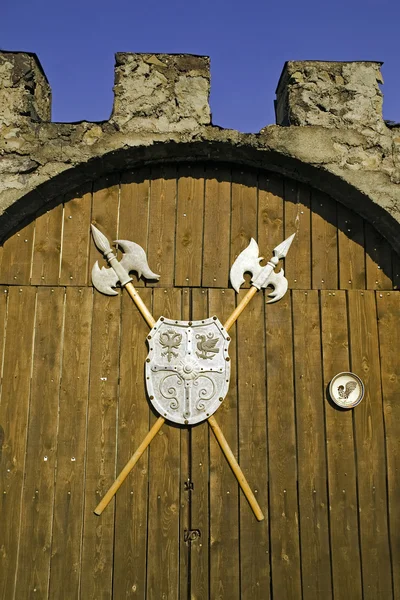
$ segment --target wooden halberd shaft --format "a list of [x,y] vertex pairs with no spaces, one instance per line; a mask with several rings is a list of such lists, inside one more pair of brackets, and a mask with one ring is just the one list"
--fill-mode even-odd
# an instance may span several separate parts
[[[265,518],[258,503],[225,437],[214,416],[210,416],[207,420],[223,452],[225,457],[233,472],[256,518],[260,521]],[[165,422],[164,418],[160,416],[154,424],[138,448],[126,464],[112,485],[106,493],[94,511],[96,515],[101,515],[104,510],[112,499],[128,475]],[[131,282],[124,286],[133,300],[151,329],[155,324],[155,320],[149,311]],[[231,327],[257,290],[256,288],[251,288],[235,311],[228,320],[228,328]],[[247,302],[243,304],[247,296],[249,296]],[[243,306],[239,312],[238,311],[242,304]]]

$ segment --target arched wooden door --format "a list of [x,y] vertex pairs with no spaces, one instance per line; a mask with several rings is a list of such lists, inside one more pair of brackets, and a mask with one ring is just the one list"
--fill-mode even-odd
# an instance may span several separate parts
[[[99,599],[115,598],[184,599],[384,599],[400,597],[399,559],[400,501],[399,467],[400,406],[397,400],[400,347],[399,324],[399,259],[369,223],[320,192],[275,175],[228,166],[195,164],[158,166],[99,180],[48,208],[5,242],[2,252],[0,301],[2,374],[0,412],[1,465],[0,596],[4,600],[32,598]],[[286,235],[297,234],[284,266],[290,290],[279,303],[266,306],[267,297],[258,292],[231,332],[232,377],[229,394],[215,415],[267,518],[257,523],[206,423],[187,429],[165,424],[101,518],[92,514],[97,503],[157,418],[146,399],[143,370],[148,329],[126,292],[111,298],[92,290],[90,268],[100,257],[88,234],[92,221],[111,239],[132,239],[146,249],[151,268],[162,275],[158,284],[136,284],[153,315],[196,320],[216,313],[223,322],[234,308],[237,298],[228,281],[229,269],[237,254],[255,237],[265,258]],[[365,381],[366,399],[354,410],[341,411],[329,401],[325,387],[337,372],[354,370]]]

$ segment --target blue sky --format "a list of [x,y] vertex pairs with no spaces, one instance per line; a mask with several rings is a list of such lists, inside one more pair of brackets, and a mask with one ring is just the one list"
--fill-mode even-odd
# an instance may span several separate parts
[[100,0],[0,0],[0,48],[7,50],[24,50],[37,53],[53,89],[53,121],[100,120],[108,119],[111,114],[114,55],[118,51],[204,54],[210,56],[212,80],[211,105],[214,124],[250,132],[274,122],[273,104],[276,86],[285,60],[371,60],[384,61],[384,118],[400,122],[399,32],[400,14],[400,0],[338,0],[329,3],[322,0],[311,0],[278,2],[253,0],[204,0],[200,1],[122,0],[115,2]]

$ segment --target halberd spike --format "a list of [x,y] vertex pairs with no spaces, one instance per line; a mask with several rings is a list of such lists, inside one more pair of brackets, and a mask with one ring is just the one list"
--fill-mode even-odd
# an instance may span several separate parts
[[276,258],[280,259],[285,258],[289,250],[294,238],[296,234],[294,233],[285,240],[279,244],[276,248],[274,248],[273,252]]
[[92,224],[91,225],[91,229],[94,241],[95,244],[98,249],[104,254],[112,250],[109,242],[106,236],[96,227]]

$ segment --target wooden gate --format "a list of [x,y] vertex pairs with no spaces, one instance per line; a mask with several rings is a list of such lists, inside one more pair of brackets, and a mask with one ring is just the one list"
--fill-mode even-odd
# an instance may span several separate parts
[[[400,598],[400,405],[398,401],[400,341],[399,259],[374,228],[335,200],[304,185],[266,173],[222,166],[196,164],[180,166],[168,165],[105,178],[57,202],[8,239],[2,250],[0,288],[2,384],[0,406],[0,484],[1,506],[0,551],[0,597],[5,600],[30,598],[120,600],[127,598],[171,599],[372,599]],[[143,370],[148,329],[126,293],[110,298],[92,290],[90,268],[101,257],[88,236],[91,221],[112,239],[133,239],[147,250],[150,267],[161,275],[159,284],[136,284],[155,317],[199,319],[215,314],[224,321],[238,302],[228,283],[229,266],[253,236],[268,259],[274,246],[295,231],[297,235],[284,265],[290,290],[279,303],[267,306],[263,292],[256,295],[232,331],[232,374],[229,394],[215,415],[267,518],[257,523],[206,423],[187,429],[165,424],[101,518],[92,514],[95,506],[157,418],[146,399]],[[328,398],[326,387],[335,374],[351,369],[365,381],[366,397],[355,410],[341,411]]]

